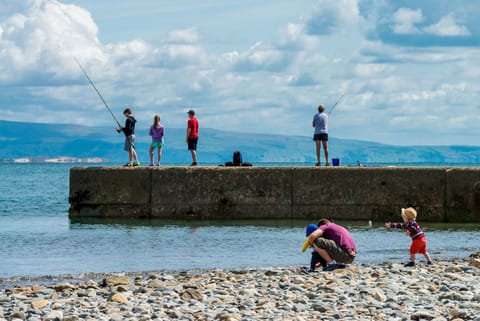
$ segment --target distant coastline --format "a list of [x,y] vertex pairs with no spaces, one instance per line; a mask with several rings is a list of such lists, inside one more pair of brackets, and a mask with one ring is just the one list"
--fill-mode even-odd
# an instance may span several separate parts
[[[110,127],[91,127],[68,124],[57,124],[14,122],[0,120],[0,141],[2,145],[0,152],[0,162],[33,162],[45,163],[45,161],[58,163],[111,162],[122,164],[126,162],[126,155],[123,149],[123,137]],[[200,165],[222,164],[232,160],[233,152],[240,151],[244,161],[255,165],[264,164],[309,164],[313,166],[316,162],[314,144],[310,136],[240,133],[202,127],[198,151]],[[360,163],[369,166],[385,165],[404,166],[426,166],[432,164],[443,166],[474,166],[480,163],[480,146],[399,146],[382,144],[377,142],[338,138],[332,135],[329,139],[330,156],[339,160],[341,166],[354,166]],[[165,149],[162,158],[162,164],[190,164],[191,160],[184,141],[184,128],[169,128],[165,137]],[[148,128],[143,128],[139,125],[137,129],[136,148],[142,164],[147,160],[151,139],[148,133]]]
[[103,163],[107,161],[105,158],[95,157],[81,158],[62,156],[57,157],[30,157],[12,158],[8,158],[0,159],[0,163],[15,163],[19,164],[36,163]]

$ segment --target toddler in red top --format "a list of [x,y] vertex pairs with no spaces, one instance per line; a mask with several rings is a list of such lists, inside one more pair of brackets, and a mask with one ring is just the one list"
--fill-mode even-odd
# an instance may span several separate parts
[[433,263],[432,262],[430,256],[426,249],[427,241],[424,233],[416,221],[417,213],[415,209],[411,207],[407,208],[401,208],[401,215],[404,223],[392,223],[388,222],[384,224],[388,228],[393,228],[402,229],[406,230],[407,235],[411,237],[412,243],[410,249],[410,262],[404,265],[407,266],[415,266],[415,254],[423,254],[429,265]]

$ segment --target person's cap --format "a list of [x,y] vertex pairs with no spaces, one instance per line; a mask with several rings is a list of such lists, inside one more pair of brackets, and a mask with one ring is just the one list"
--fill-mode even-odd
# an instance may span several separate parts
[[415,209],[411,207],[407,208],[402,208],[401,211],[402,215],[405,215],[406,218],[411,220],[415,220],[417,216],[417,213]]
[[306,229],[306,235],[307,237],[313,233],[314,231],[318,229],[318,226],[315,224],[309,224]]
[[195,115],[195,111],[191,109],[191,111],[190,109],[187,113],[190,115]]

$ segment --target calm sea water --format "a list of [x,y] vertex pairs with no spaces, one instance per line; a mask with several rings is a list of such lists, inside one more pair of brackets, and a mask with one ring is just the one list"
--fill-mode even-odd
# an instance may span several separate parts
[[[49,276],[67,274],[132,271],[179,270],[202,268],[235,268],[242,267],[308,265],[310,252],[301,253],[300,249],[305,239],[304,229],[306,221],[188,221],[142,221],[88,220],[70,221],[68,217],[68,193],[69,171],[72,164],[0,164],[0,278]],[[401,231],[389,231],[383,228],[383,222],[373,222],[373,228],[368,227],[368,222],[342,222],[350,229],[359,248],[358,263],[376,263],[387,261],[403,262],[407,260],[410,241]],[[434,258],[466,257],[473,252],[480,251],[480,224],[459,225],[423,224],[427,234],[430,252]]]

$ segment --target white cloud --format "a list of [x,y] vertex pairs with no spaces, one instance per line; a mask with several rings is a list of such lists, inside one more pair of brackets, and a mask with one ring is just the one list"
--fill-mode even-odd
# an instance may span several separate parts
[[454,15],[451,13],[441,19],[437,23],[424,28],[424,31],[427,33],[439,36],[470,36],[471,34],[467,27],[457,24],[456,20]]
[[173,68],[171,69],[182,68],[195,64],[200,64],[205,63],[207,58],[204,50],[201,46],[190,44],[169,44],[165,45],[158,49],[156,56],[156,64],[164,68]]
[[399,8],[393,15],[392,19],[393,23],[392,30],[394,34],[404,35],[427,34],[438,36],[447,36],[451,37],[456,36],[470,36],[471,34],[467,27],[457,23],[454,13],[450,13],[443,17],[436,23],[426,26],[420,25],[426,20],[421,9]]
[[111,55],[111,57],[120,63],[126,61],[130,61],[139,62],[143,61],[153,54],[154,50],[151,45],[141,40],[133,40],[133,41],[115,44],[116,45],[110,45],[104,46]]
[[[362,63],[375,63],[397,65],[395,64],[415,63],[423,65],[426,64],[440,64],[453,63],[461,61],[472,61],[474,53],[477,53],[477,50],[467,50],[463,48],[459,49],[453,48],[442,49],[425,47],[427,48],[409,47],[399,46],[387,44],[379,41],[365,41],[360,49],[360,56],[359,58]],[[472,65],[468,68],[474,68]]]
[[99,46],[97,35],[98,30],[89,13],[83,9],[72,5],[64,5],[54,0],[29,1],[30,5],[25,13],[13,15],[1,25],[3,31],[0,46],[0,57],[2,64],[0,68],[3,82],[19,82],[32,77],[41,77],[58,81],[63,78],[69,78],[75,65],[72,58],[74,55],[84,58],[93,58],[98,61],[107,60]]
[[269,44],[265,44],[261,42],[257,42],[245,52],[240,54],[230,53],[227,57],[233,61],[233,70],[243,72],[271,71],[273,72],[285,70],[291,62],[292,57],[292,53],[288,51],[284,51]]
[[135,40],[113,44],[102,45],[98,37],[98,28],[90,13],[84,9],[74,5],[66,5],[54,0],[30,0],[29,5],[24,13],[13,15],[1,24],[0,58],[3,62],[0,67],[0,80],[4,83],[17,83],[28,82],[32,79],[40,78],[45,83],[59,83],[83,77],[73,58],[76,57],[87,70],[93,70],[96,76],[110,79],[116,76],[119,70],[115,70],[117,64],[139,65],[151,62],[154,49],[149,44],[141,40]]
[[170,31],[163,45],[162,45],[154,51],[152,64],[165,68],[173,69],[182,68],[187,68],[190,66],[207,66],[209,63],[209,58],[204,46],[200,43],[201,38],[196,28],[189,28]]
[[416,25],[422,22],[424,18],[422,14],[422,9],[417,9],[413,10],[408,8],[399,8],[393,15],[393,22],[394,24],[392,28],[394,33],[399,34],[415,34],[421,32]]
[[354,69],[356,75],[363,78],[375,76],[380,76],[387,73],[387,74],[391,73],[392,69],[392,67],[385,64],[365,64],[361,63],[361,64],[356,65]]
[[285,27],[280,29],[279,33],[278,38],[276,42],[277,47],[286,50],[296,50],[300,51],[306,49],[316,48],[318,44],[318,38],[311,36],[306,33],[305,25],[300,24],[290,23]]
[[307,32],[312,35],[325,35],[345,31],[353,27],[357,27],[363,20],[360,14],[358,5],[360,0],[338,0],[334,1],[326,0],[318,0],[314,14],[307,20],[306,25]]
[[167,38],[169,42],[176,43],[198,43],[200,39],[200,36],[197,29],[195,28],[188,28],[190,29],[186,29],[176,30],[170,31]]

